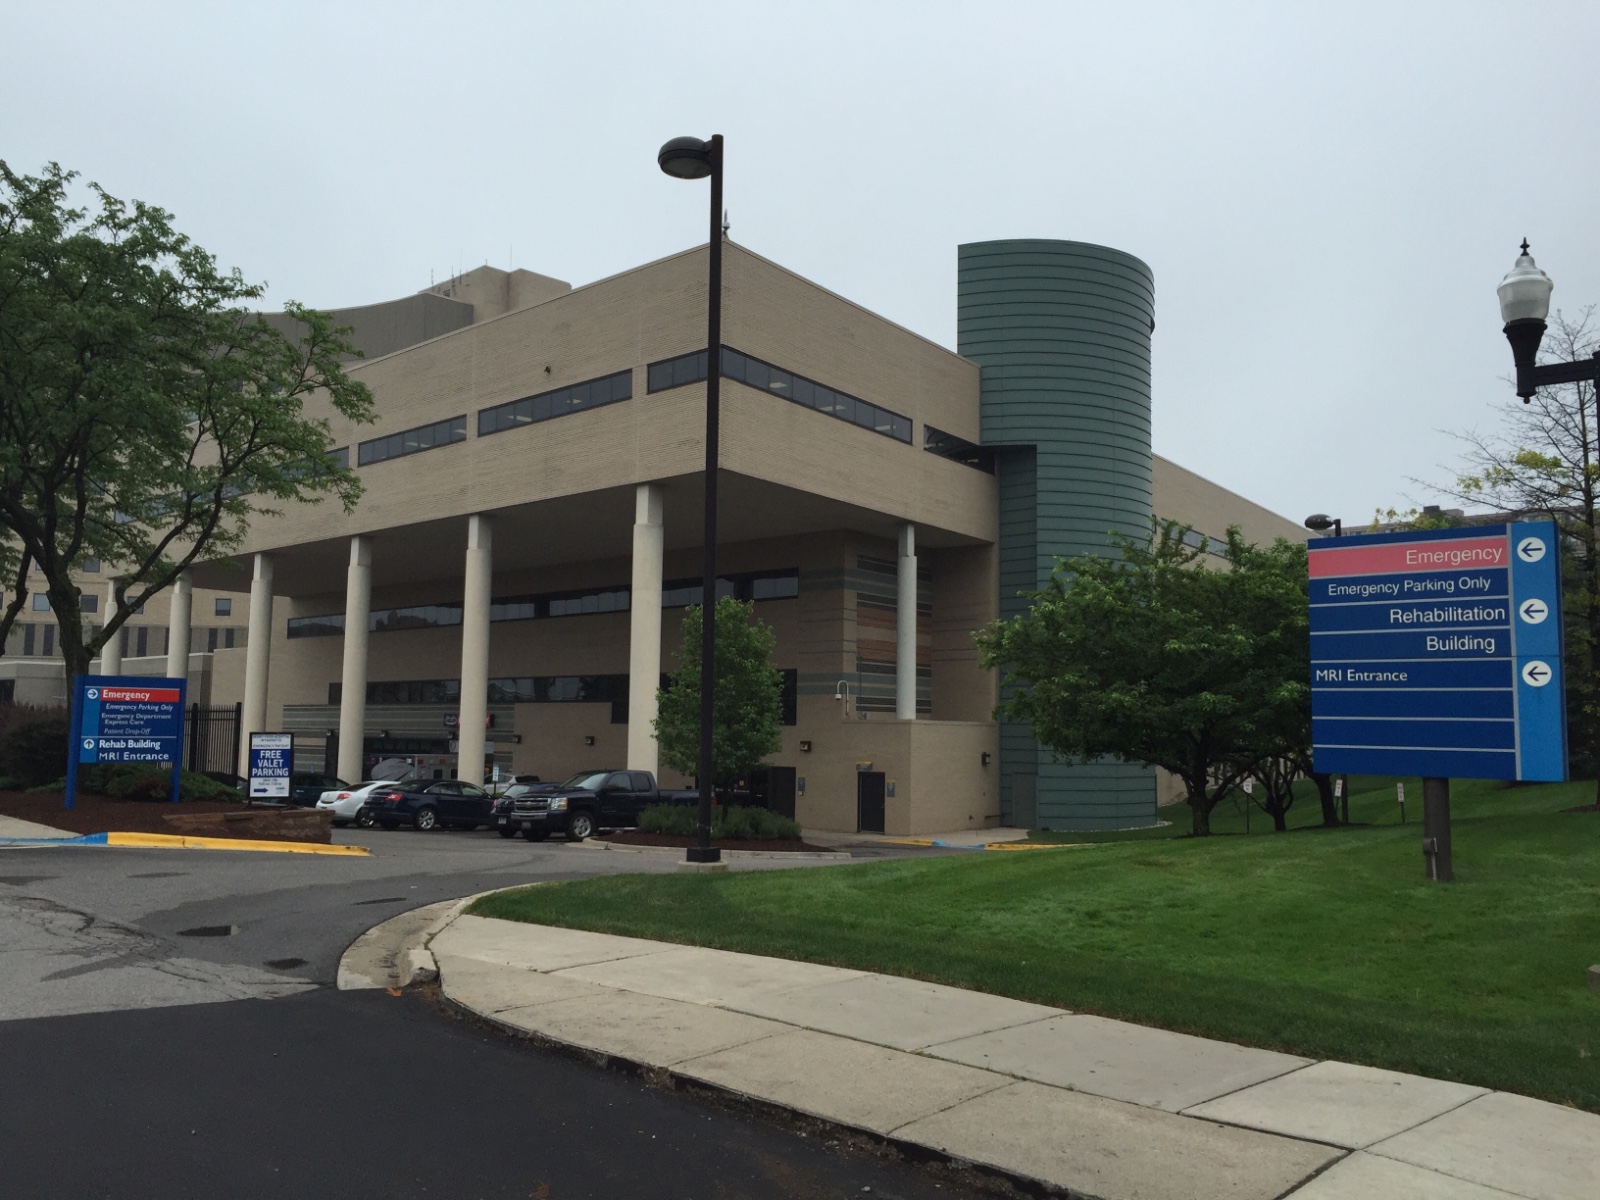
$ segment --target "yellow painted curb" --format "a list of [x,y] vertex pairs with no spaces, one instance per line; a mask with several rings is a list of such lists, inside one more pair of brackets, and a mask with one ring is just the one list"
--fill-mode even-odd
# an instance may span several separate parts
[[1092,845],[1091,843],[1040,843],[1020,842],[986,843],[983,849],[991,851],[1002,851],[1013,852],[1017,851],[1050,850],[1070,848],[1082,848]]
[[366,847],[299,842],[202,837],[178,835],[124,832],[111,832],[106,835],[107,845],[154,848],[182,848],[253,851],[342,856],[370,856],[370,851]]

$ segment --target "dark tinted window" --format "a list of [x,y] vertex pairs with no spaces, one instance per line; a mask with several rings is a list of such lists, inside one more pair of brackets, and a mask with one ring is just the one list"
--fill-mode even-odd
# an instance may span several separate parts
[[466,440],[466,416],[462,415],[449,419],[360,443],[358,449],[358,465],[363,466],[393,458],[405,456]]
[[570,413],[631,399],[632,371],[629,370],[481,410],[478,415],[478,435],[483,436],[566,415]]
[[995,469],[993,451],[928,425],[924,425],[924,446],[925,450],[994,475]]
[[[912,424],[911,419],[728,347],[722,347],[721,370],[724,377],[773,394],[805,407],[834,416],[907,444],[912,443]],[[647,388],[653,392],[704,380],[707,375],[707,353],[701,351],[650,364],[647,370]]]

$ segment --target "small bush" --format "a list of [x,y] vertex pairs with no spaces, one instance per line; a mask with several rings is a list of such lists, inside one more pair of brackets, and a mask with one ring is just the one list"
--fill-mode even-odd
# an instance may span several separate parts
[[68,723],[65,713],[59,710],[30,710],[20,707],[11,711],[0,739],[0,772],[26,788],[47,783],[61,776],[67,761]]
[[[170,769],[164,766],[147,764],[92,764],[81,766],[78,776],[79,792],[133,801],[168,801],[170,789]],[[199,773],[183,771],[180,777],[180,802],[209,801],[242,802],[243,798],[240,792]]]
[[[718,806],[713,809],[712,835],[714,839],[797,839],[801,836],[797,822],[764,808]],[[696,833],[698,809],[691,805],[655,805],[641,812],[639,828],[646,832],[692,837]]]

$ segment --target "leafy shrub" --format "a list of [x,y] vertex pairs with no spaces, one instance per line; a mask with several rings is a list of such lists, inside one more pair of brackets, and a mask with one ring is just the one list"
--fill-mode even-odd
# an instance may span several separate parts
[[17,706],[9,710],[0,739],[0,773],[27,788],[47,783],[61,776],[67,762],[68,722],[64,711],[37,709]]
[[[129,801],[168,801],[170,789],[170,770],[164,766],[145,764],[94,764],[80,767],[78,785],[80,792],[98,794]],[[210,801],[242,802],[243,798],[240,792],[199,773],[183,771],[180,776],[180,802]]]
[[[713,808],[712,835],[714,839],[799,839],[800,829],[796,822],[767,809],[755,807],[718,807]],[[639,828],[645,832],[686,836],[696,834],[698,811],[693,805],[656,805],[645,809],[640,815]]]

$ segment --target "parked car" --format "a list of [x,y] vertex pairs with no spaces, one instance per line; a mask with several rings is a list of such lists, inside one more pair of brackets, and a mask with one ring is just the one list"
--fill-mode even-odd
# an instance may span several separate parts
[[352,786],[336,776],[320,773],[294,772],[291,781],[291,799],[293,804],[304,807],[314,807],[318,806],[321,795],[328,790],[345,789]]
[[643,771],[603,770],[578,772],[557,786],[539,785],[522,795],[504,797],[495,803],[493,817],[496,830],[507,838],[519,832],[530,841],[541,841],[559,831],[570,841],[581,841],[602,828],[626,828],[636,826],[642,809],[659,804],[687,804],[698,800],[698,792],[659,789],[652,773]]
[[540,776],[536,774],[524,774],[504,777],[497,781],[487,779],[483,785],[492,798],[498,798],[508,793],[513,788],[521,785],[536,784],[541,782]]
[[374,824],[370,810],[365,807],[370,793],[375,789],[393,789],[399,785],[398,780],[366,781],[352,785],[342,784],[337,788],[324,791],[314,805],[319,810],[332,812],[332,824],[341,828],[355,822],[359,827],[368,828]]
[[483,788],[461,780],[418,780],[372,789],[361,811],[374,823],[386,829],[393,829],[402,824],[409,824],[419,831],[430,831],[437,828],[475,828],[493,823],[492,801]]

